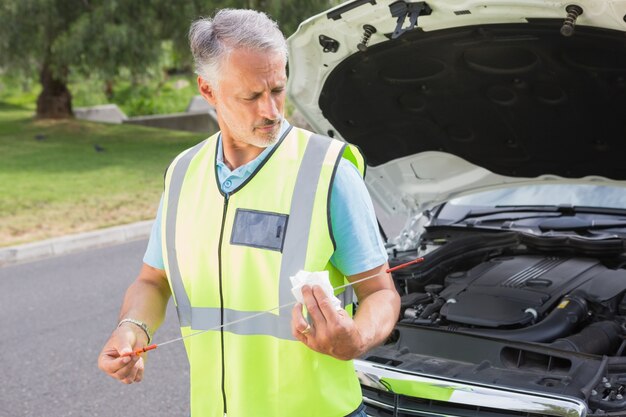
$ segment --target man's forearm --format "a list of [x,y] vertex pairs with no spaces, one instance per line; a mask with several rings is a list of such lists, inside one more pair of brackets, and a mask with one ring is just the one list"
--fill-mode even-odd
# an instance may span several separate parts
[[354,320],[362,339],[361,355],[373,347],[382,343],[388,337],[397,321],[399,314],[399,306],[400,304],[399,295],[395,289],[382,289],[367,296],[359,305]]
[[139,275],[133,284],[127,289],[120,313],[119,319],[130,318],[144,322],[150,329],[151,331],[155,331],[161,324],[164,318],[168,300],[171,294],[170,289],[165,276],[161,271],[144,265]]

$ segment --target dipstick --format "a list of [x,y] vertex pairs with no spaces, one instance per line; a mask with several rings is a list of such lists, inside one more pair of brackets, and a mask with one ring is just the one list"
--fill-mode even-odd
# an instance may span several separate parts
[[139,348],[133,351],[124,353],[120,355],[120,357],[124,357],[136,355],[139,355],[145,352],[156,349],[159,346],[156,344],[150,344],[152,345],[145,346],[141,348]]
[[[264,314],[269,314],[270,312],[295,305],[298,301],[293,301],[249,316],[207,329],[199,331],[180,337],[156,344],[153,344],[136,349],[133,351],[124,353],[119,357],[138,355],[165,345],[179,341],[211,331],[218,330],[227,326],[257,317]],[[421,257],[385,270],[386,274],[424,261],[425,258]],[[380,274],[377,273],[337,287],[332,289],[337,290],[374,278]]]

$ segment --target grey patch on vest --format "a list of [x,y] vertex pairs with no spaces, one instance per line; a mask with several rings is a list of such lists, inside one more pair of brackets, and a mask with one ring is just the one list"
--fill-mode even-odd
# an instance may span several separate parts
[[274,250],[282,253],[288,220],[288,215],[283,214],[238,208],[236,211],[230,243],[234,245],[240,245],[263,249]]

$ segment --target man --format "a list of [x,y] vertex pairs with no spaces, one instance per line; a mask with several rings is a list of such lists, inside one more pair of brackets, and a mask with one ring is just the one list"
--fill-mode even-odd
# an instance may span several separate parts
[[[399,313],[399,297],[387,272],[386,253],[379,236],[371,202],[356,166],[363,167],[358,152],[342,143],[291,127],[283,118],[285,96],[287,48],[283,35],[266,15],[251,10],[222,10],[212,18],[193,22],[189,38],[197,70],[199,93],[215,107],[221,132],[179,155],[167,170],[163,197],[139,276],[126,292],[119,323],[98,357],[101,370],[127,384],[143,379],[144,365],[142,356],[121,356],[149,343],[152,331],[161,324],[170,294],[174,295],[183,335],[210,330],[185,339],[191,374],[191,413],[192,417],[307,416],[316,417],[365,416],[358,383],[351,360],[387,338]],[[288,278],[300,270],[328,271],[333,286],[373,276],[353,286],[360,304],[353,320],[345,309],[336,310],[319,286],[302,288],[307,318],[300,303],[289,309],[293,301]]]

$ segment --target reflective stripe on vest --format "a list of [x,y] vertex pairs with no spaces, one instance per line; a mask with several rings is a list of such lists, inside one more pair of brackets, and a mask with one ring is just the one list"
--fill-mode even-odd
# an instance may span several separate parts
[[[336,154],[341,155],[345,146],[320,135],[312,135],[309,139],[301,166],[298,172],[294,193],[291,202],[289,224],[284,241],[283,260],[281,264],[279,293],[280,307],[293,300],[289,278],[304,268],[315,194],[310,191],[316,188],[324,161],[332,144],[335,148],[341,145],[341,150]],[[195,330],[207,330],[221,326],[222,308],[192,307],[182,281],[175,250],[177,208],[184,178],[190,162],[206,142],[202,142],[189,150],[177,162],[172,173],[169,191],[169,207],[166,220],[166,234],[170,276],[179,319],[182,326],[190,326]],[[289,329],[280,323],[281,319],[291,320],[291,308],[282,308],[277,315],[253,311],[240,311],[224,308],[224,322],[227,331],[243,335],[261,334],[289,340],[295,340]],[[339,296],[345,307],[353,302],[353,289],[347,288]],[[254,319],[244,320],[244,318],[257,315]]]
[[168,205],[171,209],[167,210],[166,225],[167,246],[169,266],[169,272],[170,280],[175,301],[179,320],[182,327],[191,326],[192,308],[183,284],[175,250],[175,243],[176,221],[181,188],[186,173],[190,163],[194,157],[206,143],[206,139],[192,148],[182,155],[175,166],[172,174]]

